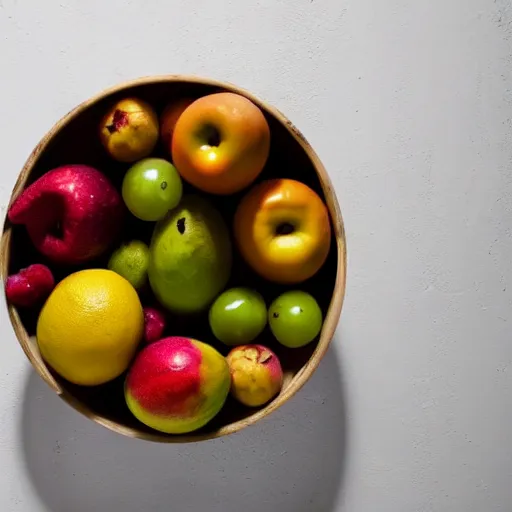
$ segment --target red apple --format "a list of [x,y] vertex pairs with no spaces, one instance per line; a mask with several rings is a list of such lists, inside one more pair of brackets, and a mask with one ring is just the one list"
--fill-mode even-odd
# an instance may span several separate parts
[[125,209],[120,195],[104,174],[93,168],[83,165],[67,165],[49,171],[23,191],[10,207],[8,217],[12,223],[25,225],[31,240],[36,248],[53,262],[64,264],[79,264],[99,256],[111,245],[120,229]]

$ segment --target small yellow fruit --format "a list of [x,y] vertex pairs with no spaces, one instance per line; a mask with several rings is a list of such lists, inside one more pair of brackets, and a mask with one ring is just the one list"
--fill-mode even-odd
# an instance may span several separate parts
[[110,155],[116,160],[127,163],[134,162],[147,156],[152,152],[159,138],[159,122],[157,114],[148,103],[137,98],[126,98],[113,105],[105,115],[100,124],[100,138],[103,145]]
[[143,334],[144,323],[143,310],[137,293],[128,281],[113,271],[102,269],[88,269],[71,274],[60,282],[46,301],[39,316],[37,327],[37,340],[42,357],[57,373],[69,381],[81,385],[99,385],[116,378],[126,370],[133,357]]

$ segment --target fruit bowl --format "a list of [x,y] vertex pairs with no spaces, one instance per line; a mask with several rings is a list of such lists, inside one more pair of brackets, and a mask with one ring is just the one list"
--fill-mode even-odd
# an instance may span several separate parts
[[[56,123],[35,148],[22,169],[11,196],[10,206],[26,188],[49,170],[64,164],[77,163],[100,169],[119,190],[127,165],[109,157],[99,138],[89,135],[98,133],[98,124],[110,104],[127,96],[135,96],[149,103],[160,113],[170,98],[189,97],[196,98],[222,91],[231,92],[246,97],[262,110],[270,129],[271,139],[269,155],[265,167],[254,183],[275,178],[288,178],[302,182],[315,191],[325,203],[329,213],[332,235],[328,256],[318,272],[300,284],[300,288],[316,298],[324,318],[321,331],[314,341],[300,348],[288,350],[269,341],[269,346],[280,358],[284,377],[280,393],[262,407],[248,409],[229,396],[223,409],[204,427],[187,434],[171,435],[155,431],[141,423],[131,414],[122,397],[125,375],[99,386],[83,387],[69,382],[54,372],[41,357],[36,338],[37,313],[8,304],[9,315],[18,341],[37,373],[60,397],[78,411],[97,423],[125,436],[159,442],[189,442],[215,438],[236,432],[259,421],[288,401],[309,379],[326,353],[340,317],[345,291],[346,265],[346,250],[343,220],[333,187],[321,162],[300,131],[279,111],[248,92],[227,83],[196,77],[172,75],[142,78],[115,86],[82,103]],[[2,236],[0,270],[3,281],[10,275],[41,259],[24,229],[6,220]],[[288,285],[265,280],[248,266],[236,248],[228,287],[244,286],[257,288],[267,302],[292,288]],[[229,352],[211,335],[207,315],[177,321],[173,326],[177,335],[186,336],[209,343],[225,355]],[[244,191],[228,195],[209,195],[210,199],[232,229],[235,210],[243,195]],[[143,224],[134,217],[123,228],[124,237],[147,238]],[[57,282],[70,273],[69,266],[64,264],[51,267]],[[108,260],[103,255],[94,261],[94,266],[105,268]],[[157,146],[152,156],[165,156],[162,146]],[[258,339],[264,340],[270,337],[268,325]],[[73,271],[92,266],[76,264]]]

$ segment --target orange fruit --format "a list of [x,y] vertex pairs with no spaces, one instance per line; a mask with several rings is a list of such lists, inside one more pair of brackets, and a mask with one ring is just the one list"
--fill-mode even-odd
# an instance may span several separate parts
[[234,230],[235,238],[241,253],[248,264],[261,276],[271,281],[289,284],[302,282],[311,277],[322,267],[329,253],[331,241],[331,233],[329,213],[326,206],[318,195],[304,183],[290,179],[270,179],[262,182],[252,188],[239,203],[234,219]]
[[132,359],[143,334],[144,321],[142,305],[134,288],[127,280],[113,271],[102,269],[90,269],[76,272],[68,276],[59,283],[48,298],[40,313],[37,326],[37,340],[42,357],[57,373],[69,381],[81,385],[99,385],[116,378],[126,370]]

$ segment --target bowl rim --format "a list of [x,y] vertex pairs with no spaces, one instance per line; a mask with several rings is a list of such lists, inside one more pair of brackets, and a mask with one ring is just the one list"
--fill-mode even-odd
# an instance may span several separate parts
[[[295,395],[311,377],[325,355],[333,338],[340,318],[345,296],[347,265],[347,253],[344,223],[336,193],[325,167],[305,137],[289,119],[276,108],[247,90],[229,82],[193,75],[170,74],[164,75],[145,76],[121,82],[98,92],[75,107],[56,122],[40,140],[28,157],[14,185],[6,212],[25,187],[32,171],[51,140],[74,119],[87,109],[107,97],[136,87],[161,83],[179,83],[204,85],[243,95],[283,125],[299,144],[310,160],[318,176],[329,212],[337,248],[337,261],[335,286],[325,318],[317,345],[312,355],[304,365],[294,376],[286,388],[267,405],[244,418],[221,427],[215,431],[204,433],[177,435],[164,434],[157,431],[149,432],[126,426],[96,414],[59,384],[48,370],[35,347],[35,336],[29,336],[22,323],[16,308],[6,301],[8,312],[16,337],[26,356],[38,374],[57,395],[77,411],[102,426],[127,437],[162,443],[187,443],[214,439],[238,432],[270,415]],[[6,214],[0,246],[0,277],[4,283],[8,275],[10,256],[11,227]]]

